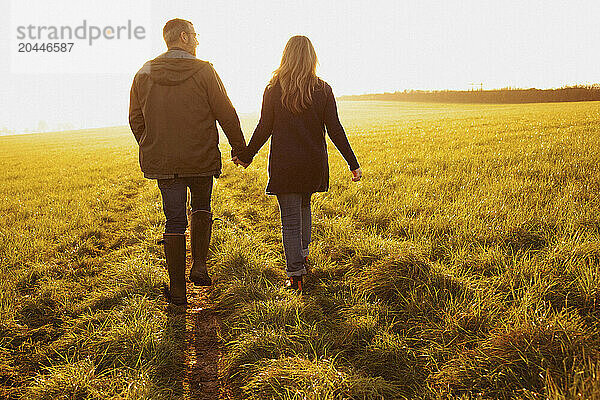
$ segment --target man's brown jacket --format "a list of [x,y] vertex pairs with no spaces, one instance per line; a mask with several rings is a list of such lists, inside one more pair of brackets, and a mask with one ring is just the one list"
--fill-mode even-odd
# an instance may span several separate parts
[[169,178],[175,176],[219,176],[221,172],[221,155],[217,145],[219,140],[216,121],[220,124],[232,148],[232,157],[245,151],[246,146],[237,114],[228,97],[222,82],[210,63],[200,60],[181,49],[173,48],[147,63],[136,73],[130,92],[129,125],[139,145],[139,159],[141,168],[147,178]]

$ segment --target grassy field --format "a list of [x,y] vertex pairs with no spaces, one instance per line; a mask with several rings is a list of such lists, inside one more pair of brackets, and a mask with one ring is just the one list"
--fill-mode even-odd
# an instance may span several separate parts
[[[219,375],[236,399],[302,399],[501,398],[600,399],[600,102],[514,105],[455,105],[388,102],[340,102],[341,117],[364,173],[362,182],[352,183],[345,163],[334,148],[330,148],[331,190],[313,197],[313,241],[310,252],[312,294],[303,297],[283,290],[284,261],[276,199],[265,195],[267,148],[263,148],[249,169],[236,168],[227,161],[213,194],[214,227],[209,268],[215,282],[209,299],[221,318],[224,348]],[[137,147],[127,127],[76,132],[0,137],[0,397],[10,399],[177,399],[185,395],[185,318],[168,308],[159,291],[167,277],[160,239],[164,222],[157,184],[142,177],[137,162]],[[244,130],[250,134],[256,120],[243,120]]]

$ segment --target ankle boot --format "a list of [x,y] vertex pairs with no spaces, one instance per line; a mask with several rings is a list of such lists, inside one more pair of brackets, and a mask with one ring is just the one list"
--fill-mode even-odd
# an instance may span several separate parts
[[210,286],[212,281],[207,271],[206,260],[210,241],[212,225],[212,213],[204,210],[197,210],[192,213],[190,217],[190,225],[191,247],[193,262],[189,278],[195,285],[204,286]]
[[169,277],[169,289],[164,291],[165,296],[170,303],[177,305],[182,305],[187,304],[186,291],[185,271],[186,263],[186,243],[184,234],[164,234],[163,237],[164,248]]
[[296,292],[300,294],[308,294],[309,292],[303,283],[303,277],[302,275],[300,276],[292,276],[288,278],[285,285],[285,289],[291,290]]

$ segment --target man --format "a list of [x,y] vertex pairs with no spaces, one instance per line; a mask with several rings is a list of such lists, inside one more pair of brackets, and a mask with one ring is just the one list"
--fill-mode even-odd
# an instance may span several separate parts
[[218,146],[217,120],[220,124],[232,148],[231,155],[234,159],[247,148],[238,117],[227,95],[224,86],[211,63],[197,59],[195,55],[198,44],[193,24],[183,19],[174,19],[167,22],[162,30],[168,51],[145,63],[135,76],[130,93],[129,121],[131,129],[139,145],[139,159],[141,168],[146,178],[157,179],[161,194],[166,223],[163,241],[170,282],[165,294],[169,302],[179,305],[187,304],[185,278],[186,247],[185,234],[187,223],[186,203],[188,187],[191,194],[190,236],[193,262],[189,278],[196,285],[212,285],[205,265],[211,235],[212,217],[210,204],[213,179],[221,174],[221,156]]

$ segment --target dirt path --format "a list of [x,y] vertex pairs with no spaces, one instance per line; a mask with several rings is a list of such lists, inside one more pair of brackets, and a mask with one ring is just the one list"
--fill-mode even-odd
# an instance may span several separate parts
[[[231,398],[228,394],[219,378],[219,371],[218,367],[222,354],[222,342],[220,338],[220,320],[208,297],[211,287],[196,286],[188,281],[187,288],[188,307],[186,311],[186,353],[185,362],[186,366],[185,399],[198,399],[225,400]],[[188,276],[191,265],[191,259],[188,240],[188,255],[186,276]]]

